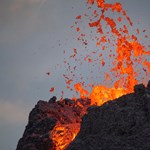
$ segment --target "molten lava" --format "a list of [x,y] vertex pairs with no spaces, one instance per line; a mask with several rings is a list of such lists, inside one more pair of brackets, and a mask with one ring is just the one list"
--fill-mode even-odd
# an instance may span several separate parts
[[61,124],[57,124],[54,128],[51,133],[50,133],[52,137],[53,143],[55,145],[54,149],[57,150],[65,150],[63,149],[67,148],[68,144],[72,141],[73,141],[79,131],[80,127],[80,124],[79,123],[75,123],[73,124],[64,124],[66,125]]
[[[132,93],[134,85],[138,84],[140,78],[140,82],[148,81],[150,68],[150,62],[148,62],[148,58],[150,55],[150,51],[147,50],[147,47],[142,44],[137,37],[140,33],[139,29],[136,29],[136,33],[130,33],[129,27],[133,28],[133,24],[126,12],[122,7],[121,3],[117,2],[113,4],[106,3],[105,0],[88,0],[88,9],[91,10],[92,6],[96,4],[99,12],[95,9],[91,17],[86,14],[77,16],[76,19],[75,26],[74,24],[75,29],[79,35],[77,39],[80,42],[87,48],[88,42],[86,38],[86,34],[82,32],[82,28],[79,27],[79,22],[86,16],[89,20],[89,28],[96,28],[96,31],[99,37],[95,36],[94,38],[96,45],[102,50],[96,51],[85,52],[85,56],[81,55],[80,60],[78,55],[79,51],[74,47],[74,53],[69,58],[74,60],[80,63],[81,66],[85,62],[96,64],[99,68],[107,66],[107,61],[104,56],[103,51],[108,54],[110,60],[110,69],[105,74],[105,78],[103,84],[98,83],[96,84],[92,83],[86,86],[84,81],[82,81],[83,77],[80,77],[81,81],[74,83],[75,79],[75,75],[73,74],[78,66],[68,67],[67,71],[70,71],[68,77],[67,73],[63,75],[67,84],[67,88],[71,90],[75,89],[78,94],[79,92],[81,98],[91,98],[91,105],[101,105],[109,100],[115,99],[125,94]],[[76,136],[81,127],[79,123],[66,124],[62,124],[58,123],[55,127],[51,133],[51,137],[56,150],[64,150],[68,145]],[[117,13],[117,20],[113,15],[107,16],[108,10],[112,14]],[[92,88],[91,92],[85,87],[90,87]],[[64,64],[68,65],[67,60],[64,60]],[[142,81],[141,76],[145,77]],[[52,92],[54,89],[53,87],[50,91]],[[115,53],[111,48],[115,49]],[[80,105],[79,105],[79,107],[85,107]],[[83,115],[87,112],[85,111]],[[140,71],[143,70],[143,72]]]

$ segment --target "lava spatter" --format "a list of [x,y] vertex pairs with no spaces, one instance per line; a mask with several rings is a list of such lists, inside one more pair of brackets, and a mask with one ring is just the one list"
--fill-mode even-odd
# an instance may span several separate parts
[[[88,0],[87,5],[89,13],[85,13],[77,16],[74,25],[70,28],[77,32],[77,36],[75,39],[82,45],[82,49],[77,48],[73,48],[73,54],[69,55],[69,59],[65,58],[64,63],[66,70],[65,74],[63,74],[64,79],[66,84],[66,88],[72,91],[73,90],[78,93],[79,93],[81,98],[91,98],[91,105],[101,105],[109,100],[112,100],[126,94],[133,92],[133,87],[140,82],[146,82],[150,76],[150,63],[147,58],[150,58],[150,51],[146,47],[150,48],[150,46],[143,44],[140,40],[140,34],[142,33],[137,27],[135,28],[133,23],[123,8],[122,4],[118,2],[111,4],[104,1],[106,0]],[[77,134],[80,128],[80,127],[75,125],[75,123],[66,125],[62,124],[56,125],[52,132],[52,139],[56,146],[56,150],[64,150],[67,146],[74,138]],[[90,31],[88,35],[82,26],[82,20],[86,18],[87,22],[87,27]],[[100,83],[98,79],[96,83],[94,79],[95,77],[93,72],[97,69],[99,73],[97,78],[102,80]],[[85,63],[90,73],[86,79],[84,70],[85,68]],[[91,49],[90,44],[91,40],[95,45],[96,47]],[[93,10],[93,6],[97,6],[96,10]],[[112,14],[117,13],[117,18]],[[147,30],[142,30],[144,34]],[[70,60],[74,62],[70,65]],[[72,99],[76,101],[76,96]],[[145,34],[145,38],[149,38]],[[65,57],[67,53],[65,50]],[[85,107],[81,106],[79,103],[79,107]],[[75,129],[71,127],[74,125]],[[54,89],[49,90],[52,92]],[[136,32],[130,32],[134,30]],[[83,114],[87,112],[85,111]]]

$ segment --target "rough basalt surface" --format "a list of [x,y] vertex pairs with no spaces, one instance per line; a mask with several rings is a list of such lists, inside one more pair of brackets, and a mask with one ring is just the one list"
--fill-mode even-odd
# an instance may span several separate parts
[[[134,88],[134,93],[123,96],[115,100],[107,102],[101,106],[90,106],[90,101],[88,98],[87,100],[79,99],[76,102],[69,99],[65,99],[60,101],[56,101],[56,97],[51,98],[48,102],[40,100],[35,106],[31,112],[30,111],[29,120],[24,132],[23,137],[19,141],[16,150],[55,150],[55,148],[50,137],[50,132],[56,124],[56,122],[60,122],[61,124],[80,123],[81,121],[81,129],[79,133],[72,143],[68,146],[67,150],[150,150],[150,80],[146,88],[143,84],[137,85]],[[82,118],[83,114],[88,107],[88,114]]]
[[[48,102],[42,100],[38,101],[38,102],[32,110],[29,115],[29,120],[24,132],[23,136],[19,141],[16,150],[54,150],[55,148],[50,137],[50,132],[54,127],[56,125],[56,121],[62,124],[66,124],[77,123],[81,122],[81,119],[83,115],[82,112],[86,110],[89,106],[90,104],[90,100],[88,99],[87,98],[85,102],[83,99],[78,99],[76,102],[72,100],[68,99],[66,99],[59,101],[56,100],[56,97],[52,97]],[[80,106],[77,105],[77,103],[80,103]]]
[[134,88],[135,93],[127,95],[121,97],[113,101],[109,101],[100,107],[95,106],[88,109],[88,114],[84,116],[81,125],[81,129],[79,133],[73,142],[69,146],[66,150],[150,150],[150,81],[146,89],[143,84],[137,85]]

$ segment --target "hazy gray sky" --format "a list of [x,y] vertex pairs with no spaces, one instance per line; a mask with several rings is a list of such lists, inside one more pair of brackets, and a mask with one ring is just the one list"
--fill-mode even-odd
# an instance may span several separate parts
[[[62,76],[60,77],[62,69],[58,70],[57,71],[52,81],[46,74],[47,71],[53,71],[54,66],[62,62],[63,58],[62,54],[64,50],[69,50],[72,46],[73,33],[70,28],[74,21],[76,16],[84,13],[86,8],[85,5],[86,0],[15,0],[1,0],[0,3],[0,150],[11,150],[15,149],[19,138],[22,136],[25,126],[27,123],[28,114],[40,98],[41,99],[47,100],[54,95],[49,93],[50,86],[54,84],[64,88],[62,82],[63,84]],[[124,8],[128,10],[128,14],[134,22],[135,21],[140,20],[141,24],[136,27],[149,29],[150,23],[150,0],[120,0],[118,1],[124,3]],[[114,0],[106,0],[109,2],[116,1]],[[69,98],[69,93],[67,93]]]

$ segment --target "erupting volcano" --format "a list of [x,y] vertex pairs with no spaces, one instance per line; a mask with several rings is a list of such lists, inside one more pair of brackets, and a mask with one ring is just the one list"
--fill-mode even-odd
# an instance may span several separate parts
[[[134,86],[140,83],[146,84],[150,78],[150,62],[148,61],[150,58],[150,50],[149,52],[150,45],[141,41],[141,37],[147,39],[146,30],[140,31],[134,24],[123,8],[122,4],[118,2],[112,4],[108,3],[104,0],[88,0],[86,4],[89,13],[81,14],[76,17],[75,23],[71,26],[71,30],[76,30],[77,34],[76,40],[82,45],[83,49],[81,50],[73,47],[73,52],[71,55],[64,51],[64,67],[66,73],[62,75],[65,80],[67,90],[74,91],[80,94],[80,98],[76,98],[77,96],[73,95],[72,100],[62,98],[58,101],[56,101],[56,97],[51,98],[49,102],[39,102],[31,113],[29,118],[29,124],[25,130],[33,129],[33,125],[38,126],[42,123],[41,120],[44,121],[43,128],[48,128],[49,131],[43,129],[40,133],[37,130],[27,141],[31,140],[41,134],[48,133],[41,137],[45,137],[45,149],[43,148],[42,144],[39,144],[40,150],[61,150],[67,149],[68,145],[73,141],[80,130],[80,125],[82,121],[82,117],[87,113],[87,108],[91,106],[100,106],[107,103],[108,101],[116,99],[127,94],[142,90],[144,94],[147,94],[144,85],[137,88]],[[83,69],[85,64],[89,66],[90,73],[87,78],[86,78],[81,70]],[[82,27],[82,20],[86,20],[88,20],[87,27],[90,31],[88,36],[85,32],[86,27]],[[96,48],[94,50],[88,47],[91,41],[95,43]],[[99,82],[94,80],[94,75],[98,78],[104,78]],[[44,112],[39,112],[39,116],[34,114],[34,112],[39,110]],[[47,117],[54,118],[49,121],[43,119],[47,118]],[[40,120],[36,125],[33,123],[36,119]],[[51,87],[50,92],[52,93],[55,89],[55,87]],[[96,75],[93,72],[96,67],[98,74]],[[75,72],[81,72],[78,76]],[[25,140],[21,139],[20,144]],[[21,150],[19,145],[17,150]],[[27,132],[23,135],[26,136]],[[30,119],[33,118],[32,121]],[[39,139],[40,143],[42,143]]]

